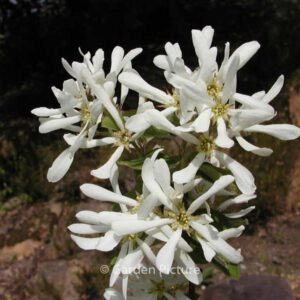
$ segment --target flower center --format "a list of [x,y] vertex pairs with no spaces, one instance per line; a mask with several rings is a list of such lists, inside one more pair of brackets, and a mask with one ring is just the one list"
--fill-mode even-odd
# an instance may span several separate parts
[[212,108],[213,118],[213,122],[215,123],[219,117],[221,117],[226,120],[228,120],[228,110],[230,105],[229,104],[225,104],[220,101],[217,101],[215,106]]
[[215,75],[213,79],[207,86],[207,92],[208,94],[213,100],[218,101],[220,99],[220,95],[222,91],[223,87],[223,84],[220,84],[218,80],[217,80]]
[[210,156],[210,155],[215,148],[216,148],[215,145],[213,138],[209,136],[204,136],[204,135],[199,138],[199,143],[197,147],[198,152],[206,153],[205,154],[206,156]]
[[185,230],[188,230],[189,228],[189,224],[191,219],[190,215],[188,215],[184,209],[181,209],[177,215],[176,217],[176,221],[173,225],[172,223],[172,227],[176,227],[172,229],[174,229],[179,227]]
[[127,130],[123,130],[121,131],[115,132],[114,135],[117,140],[115,144],[117,146],[119,146],[124,145],[127,150],[129,151],[130,149],[130,144],[132,140],[132,135]]

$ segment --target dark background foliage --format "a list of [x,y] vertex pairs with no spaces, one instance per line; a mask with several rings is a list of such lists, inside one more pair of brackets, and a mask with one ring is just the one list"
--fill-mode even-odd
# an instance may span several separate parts
[[201,0],[153,0],[149,1],[133,0],[86,0],[82,1],[68,0],[0,0],[0,111],[27,115],[30,109],[39,105],[56,105],[49,86],[55,85],[59,87],[68,76],[61,66],[60,58],[65,57],[68,61],[81,60],[77,50],[79,46],[84,52],[89,51],[93,52],[100,47],[106,51],[108,60],[112,48],[118,44],[128,49],[140,46],[144,48],[144,53],[135,60],[135,65],[150,81],[158,72],[151,62],[155,54],[162,53],[164,44],[168,41],[179,42],[183,49],[186,62],[193,65],[195,57],[192,46],[190,33],[191,29],[199,29],[208,24],[216,29],[215,43],[222,48],[227,40],[232,41],[232,49],[243,42],[256,39],[262,44],[262,49],[240,77],[240,87],[248,91],[262,88],[274,81],[281,72],[288,76],[300,62],[300,41],[299,37],[300,27],[300,2],[296,0],[243,0],[233,1]]

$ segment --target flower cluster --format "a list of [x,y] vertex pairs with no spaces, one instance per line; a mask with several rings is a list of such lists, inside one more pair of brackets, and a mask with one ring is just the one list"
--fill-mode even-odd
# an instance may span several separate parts
[[[140,47],[125,54],[123,49],[117,45],[112,52],[110,72],[106,75],[103,69],[104,53],[100,48],[92,58],[90,53],[82,54],[84,62],[73,62],[71,66],[63,59],[65,70],[74,78],[64,81],[62,90],[52,88],[61,108],[35,108],[32,113],[40,117],[40,133],[47,133],[54,130],[63,129],[69,132],[63,136],[68,146],[56,159],[48,172],[48,181],[57,182],[67,173],[77,150],[84,148],[102,147],[106,146],[114,148],[111,156],[105,164],[90,172],[94,177],[110,180],[111,189],[87,183],[81,186],[81,191],[89,198],[114,204],[111,211],[79,211],[76,216],[79,222],[69,226],[71,237],[78,246],[85,250],[112,251],[119,246],[120,250],[112,265],[109,287],[104,294],[105,299],[189,299],[185,294],[188,281],[197,286],[205,280],[201,271],[208,263],[222,266],[230,272],[230,268],[237,266],[243,259],[240,250],[232,247],[227,240],[241,235],[246,226],[245,216],[255,208],[247,203],[256,197],[254,177],[248,169],[227,154],[236,142],[245,150],[261,156],[269,156],[273,149],[255,146],[244,138],[253,132],[264,133],[283,140],[291,140],[300,137],[300,128],[287,124],[263,124],[274,118],[276,113],[270,103],[280,92],[284,79],[282,74],[266,94],[263,90],[248,96],[237,91],[237,73],[261,47],[257,41],[245,43],[230,54],[230,45],[226,42],[222,64],[217,64],[217,47],[211,47],[214,31],[209,25],[200,30],[192,30],[192,39],[199,65],[193,70],[185,65],[179,45],[168,42],[165,46],[166,54],[156,56],[153,63],[163,71],[170,90],[163,91],[147,83],[132,66],[131,62],[141,51]],[[122,191],[119,184],[119,166],[131,168],[135,171],[136,188],[131,191]],[[137,108],[129,113],[122,108],[130,89],[139,95]],[[157,270],[156,277],[146,276],[141,284],[134,276],[135,271],[145,266],[151,266]],[[168,155],[168,145],[163,150],[162,143],[164,139],[176,141],[179,149],[177,155]],[[185,270],[175,276],[171,273],[174,267]],[[133,157],[129,160],[124,160],[124,150]]]

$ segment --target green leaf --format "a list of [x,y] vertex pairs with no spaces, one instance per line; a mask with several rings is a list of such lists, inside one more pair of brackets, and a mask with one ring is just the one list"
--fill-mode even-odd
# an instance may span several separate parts
[[113,118],[109,115],[105,115],[102,119],[101,123],[101,127],[114,130],[120,130]]
[[[214,182],[222,176],[225,175],[231,175],[231,173],[227,170],[220,168],[214,166],[209,163],[205,162],[206,163],[203,163],[198,172],[202,176],[212,182]],[[225,189],[235,195],[237,195],[240,193],[238,188],[235,182],[233,182]]]
[[219,256],[215,256],[212,262],[213,262],[213,264],[225,274],[233,279],[239,279],[240,275],[240,266],[237,264],[235,264],[228,262],[223,258]]
[[148,138],[171,138],[172,136],[171,134],[165,131],[157,129],[151,126],[151,127],[144,132],[143,137]]
[[[142,167],[144,162],[146,158],[151,157],[154,151],[152,151],[140,158],[129,160],[124,160],[118,161],[118,163],[119,165],[128,167],[134,170],[142,170]],[[177,156],[168,156],[166,155],[162,157],[167,163],[170,169],[172,169],[176,167],[179,163],[179,157]]]

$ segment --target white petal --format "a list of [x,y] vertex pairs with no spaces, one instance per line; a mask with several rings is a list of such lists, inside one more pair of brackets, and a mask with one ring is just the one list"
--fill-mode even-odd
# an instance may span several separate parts
[[218,180],[215,181],[208,191],[207,191],[199,197],[193,201],[187,211],[187,213],[191,214],[193,213],[203,205],[203,203],[218,192],[225,188],[234,181],[234,177],[230,175],[223,175],[225,176],[221,176]]
[[234,198],[229,199],[223,202],[218,208],[219,211],[223,211],[227,208],[235,204],[240,204],[247,203],[251,200],[256,198],[256,195],[248,195],[242,194]]
[[211,109],[207,108],[205,108],[199,115],[195,120],[192,125],[196,132],[207,132],[209,129],[210,125],[211,113]]
[[101,219],[98,213],[97,213],[93,211],[89,211],[85,210],[86,211],[81,211],[76,214],[76,218],[81,222],[91,224],[101,224]]
[[92,250],[96,249],[97,243],[99,242],[100,238],[88,238],[80,237],[75,235],[71,235],[72,240],[82,249],[85,250]]
[[269,103],[271,101],[278,95],[282,88],[284,83],[284,77],[285,76],[281,75],[274,84],[265,96],[263,97],[262,102],[267,103]]
[[205,157],[205,155],[204,153],[200,153],[196,155],[196,156],[190,163],[187,167],[179,171],[173,173],[173,181],[177,183],[186,183],[194,179],[196,175],[197,172],[204,161]]
[[169,62],[166,55],[159,55],[153,58],[155,59],[153,61],[154,65],[161,69],[171,71],[172,67],[169,63]]
[[211,248],[207,242],[199,237],[197,237],[198,240],[201,245],[204,255],[205,258],[207,262],[211,262],[211,261],[216,254],[216,252]]
[[144,114],[142,113],[134,115],[127,119],[125,127],[128,130],[131,132],[141,132],[147,130],[151,125],[146,119]]
[[169,219],[157,219],[159,220],[155,220],[147,221],[141,220],[121,221],[117,221],[112,224],[112,228],[117,234],[122,235],[127,235],[134,234],[145,231],[152,228],[159,227],[164,225],[169,224],[173,221]]
[[121,47],[120,46],[116,46],[113,50],[112,52],[111,59],[111,66],[110,73],[111,73],[117,70],[120,65],[121,62],[124,56],[124,49]]
[[117,162],[121,156],[124,150],[124,146],[119,146],[115,151],[110,158],[104,165],[97,169],[91,171],[91,175],[101,179],[105,179],[110,178],[112,169],[114,165],[116,165]]
[[119,243],[121,241],[122,237],[116,234],[114,231],[110,230],[111,231],[107,231],[105,235],[99,239],[98,244],[97,242],[96,248],[97,250],[106,252],[109,251],[113,250]]
[[66,174],[70,167],[74,159],[74,151],[71,150],[73,149],[67,148],[56,158],[52,165],[49,169],[47,173],[47,178],[49,182],[56,182],[58,181]]
[[203,278],[200,268],[196,265],[190,256],[186,252],[181,250],[182,251],[177,251],[176,256],[175,254],[175,259],[179,267],[183,270],[183,274],[188,280],[196,285],[198,285],[202,282]]
[[104,296],[103,294],[105,300],[123,300],[123,296],[116,290],[112,288],[106,288],[104,294]]
[[121,247],[118,257],[111,273],[110,279],[109,283],[110,287],[114,285],[119,276],[119,275],[121,272],[121,268],[122,262],[127,253],[128,249],[128,242],[125,242]]
[[254,209],[255,209],[255,206],[250,206],[252,207],[249,207],[245,209],[243,209],[238,212],[224,214],[226,217],[234,219],[238,218],[242,218],[243,217],[249,213]]
[[124,56],[124,57],[119,67],[116,71],[117,75],[125,66],[127,66],[130,61],[131,63],[131,59],[132,60],[144,50],[141,48],[136,48],[131,50]]
[[154,166],[154,172],[156,181],[158,182],[162,189],[163,189],[164,193],[168,193],[170,189],[171,185],[171,178],[170,171],[168,165],[164,159],[159,159],[155,161]]
[[194,222],[192,222],[192,226],[208,243],[211,248],[216,252],[220,254],[233,263],[240,263],[243,259],[239,251],[236,250],[225,241],[218,237],[218,232],[212,226],[208,225],[204,225]]
[[254,178],[252,174],[249,170],[239,163],[226,154],[218,151],[215,151],[216,156],[219,161],[232,172],[233,176],[235,177],[236,183],[239,188],[242,192],[243,193],[249,195],[253,195],[256,189],[255,183],[254,182]]
[[126,274],[127,275],[131,274],[134,271],[134,269],[135,271],[142,261],[144,257],[144,255],[143,251],[139,248],[138,248],[133,251],[129,253],[126,257],[124,257],[122,264],[122,274]]
[[81,191],[88,197],[101,201],[106,201],[116,203],[125,204],[131,206],[136,206],[137,202],[134,200],[125,196],[112,192],[102,187],[98,186],[94,184],[84,184],[80,186]]
[[145,81],[144,80],[138,73],[127,71],[125,71],[120,74],[118,78],[120,82],[128,87],[133,90],[143,95],[148,98],[160,103],[169,103],[173,98],[162,91],[152,86]]
[[[137,237],[137,242],[140,247],[143,251],[146,256],[153,265],[155,265],[155,262],[156,258],[151,248],[147,242],[143,241],[138,238]],[[152,237],[151,239],[153,240]]]
[[38,107],[40,108],[36,108],[32,110],[31,109],[31,113],[37,116],[41,117],[45,117],[58,115],[63,113],[63,110],[61,109],[55,109],[43,107]]
[[216,139],[215,140],[216,145],[223,148],[230,148],[234,145],[234,141],[228,137],[226,125],[224,119],[221,117],[220,116],[217,120],[217,130],[218,134]]
[[169,274],[173,263],[175,252],[177,245],[182,233],[182,229],[177,229],[172,235],[168,241],[160,250],[157,255],[156,261],[156,265],[160,272],[167,274]]
[[154,170],[152,161],[150,159],[146,159],[144,162],[142,169],[142,176],[143,182],[147,188],[150,192],[157,196],[161,203],[165,205],[170,208],[170,201],[161,188],[157,182],[154,177]]
[[138,219],[142,220],[147,218],[149,215],[158,204],[160,204],[160,203],[156,195],[151,194],[147,196],[139,207],[138,212],[137,210]]
[[273,152],[273,150],[269,148],[261,148],[254,145],[245,140],[242,136],[236,136],[236,139],[241,147],[245,150],[253,153],[260,156],[268,156],[272,154]]
[[100,218],[102,223],[107,225],[111,225],[114,222],[122,220],[127,221],[133,220],[137,219],[137,216],[134,214],[124,213],[120,212],[108,211],[103,211],[99,213],[98,214],[99,218]]
[[219,237],[225,240],[230,239],[228,238],[239,237],[241,235],[245,228],[242,224],[241,226],[240,226],[236,228],[231,228],[224,230],[220,232],[219,233]]
[[62,129],[68,126],[76,123],[80,121],[82,116],[78,115],[76,116],[74,116],[65,118],[54,119],[56,118],[50,118],[43,122],[39,127],[39,132],[42,133],[48,133],[55,130]]
[[234,56],[238,56],[239,58],[239,69],[243,67],[251,58],[258,50],[260,48],[260,44],[256,41],[252,41],[243,44],[237,49],[234,52],[231,56],[229,60],[229,61],[233,60]]
[[222,100],[224,104],[235,92],[236,84],[235,85],[237,70],[238,70],[239,62],[239,57],[237,56],[235,57],[234,57],[229,66],[228,69],[225,80],[224,87],[222,93]]
[[69,226],[68,225],[68,229],[73,233],[78,234],[88,234],[103,233],[108,231],[109,230],[109,226],[105,225],[94,225],[77,223]]
[[251,132],[259,132],[267,134],[272,136],[281,140],[290,140],[297,139],[300,135],[300,128],[296,126],[288,124],[272,124],[270,125],[255,125],[246,129],[246,131]]
[[234,99],[241,104],[244,105],[249,108],[265,110],[271,112],[269,113],[274,115],[274,108],[266,103],[264,103],[260,100],[255,99],[252,95],[252,97],[250,96],[238,93],[235,93],[233,96]]

